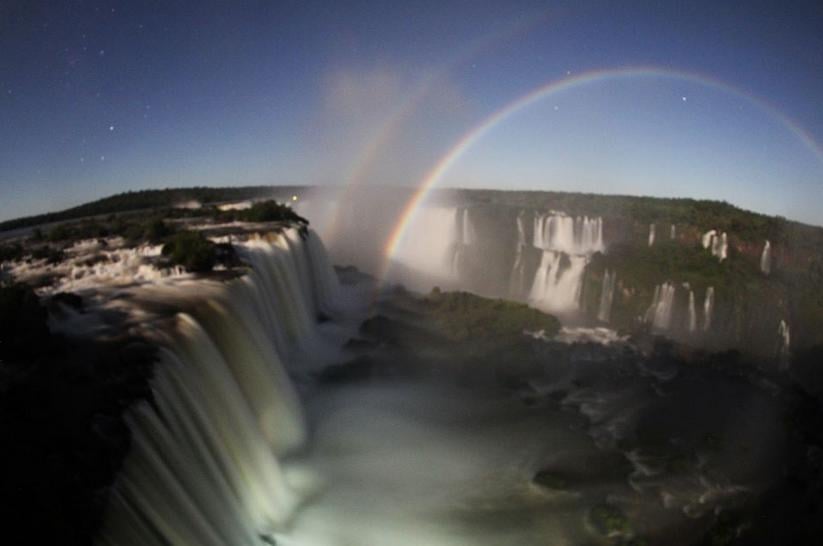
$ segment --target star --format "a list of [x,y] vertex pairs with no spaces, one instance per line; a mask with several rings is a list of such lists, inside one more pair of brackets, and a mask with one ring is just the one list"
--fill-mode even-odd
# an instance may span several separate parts
[[115,126],[111,125],[110,124],[109,129],[110,132],[115,130]]
[[687,101],[687,97],[686,96],[682,96],[681,98],[683,102],[686,102]]

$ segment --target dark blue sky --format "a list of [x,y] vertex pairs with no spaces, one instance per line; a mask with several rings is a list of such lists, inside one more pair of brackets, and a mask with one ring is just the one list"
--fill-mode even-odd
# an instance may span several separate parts
[[[823,140],[823,7],[820,2],[437,2],[109,1],[50,1],[0,2],[0,219],[61,208],[128,189],[190,185],[391,183],[414,184],[460,136],[491,113],[541,85],[588,71],[647,65],[668,72],[667,76],[608,78],[567,89],[509,117],[478,141],[442,180],[445,185],[541,188],[722,198],[744,206],[823,224],[823,158],[812,149]],[[697,73],[701,78],[678,78],[673,72]]]

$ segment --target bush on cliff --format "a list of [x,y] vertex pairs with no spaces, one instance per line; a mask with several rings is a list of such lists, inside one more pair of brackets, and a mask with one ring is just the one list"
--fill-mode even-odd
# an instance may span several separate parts
[[273,200],[268,200],[253,204],[252,207],[244,211],[240,211],[238,215],[239,219],[251,222],[264,222],[287,221],[306,225],[310,222],[295,212],[288,205],[279,203]]
[[162,249],[162,254],[168,257],[173,264],[183,266],[188,272],[207,272],[212,270],[217,261],[217,254],[214,243],[205,238],[201,233],[193,231],[183,231],[174,236]]

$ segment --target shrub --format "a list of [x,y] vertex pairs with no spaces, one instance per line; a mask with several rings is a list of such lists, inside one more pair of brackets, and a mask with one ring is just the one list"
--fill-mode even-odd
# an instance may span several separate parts
[[71,235],[69,228],[65,225],[58,225],[49,232],[47,237],[49,241],[55,242],[62,241],[68,239]]
[[62,249],[56,248],[47,245],[32,249],[31,256],[35,259],[45,259],[50,264],[55,264],[60,262],[64,259],[65,255]]
[[7,261],[11,261],[18,260],[22,257],[23,253],[23,249],[21,245],[16,243],[5,245],[0,246],[0,262]]
[[153,244],[158,244],[174,233],[175,230],[161,219],[157,218],[145,225],[143,235],[147,241]]
[[309,223],[306,219],[300,216],[296,213],[287,205],[279,203],[273,200],[268,200],[261,202],[255,203],[252,207],[244,211],[240,211],[239,216],[242,220],[253,222],[264,222],[283,221],[296,222],[305,225]]
[[190,231],[184,231],[177,234],[164,246],[162,251],[163,255],[168,257],[173,264],[183,266],[188,272],[207,272],[212,270],[217,260],[215,245],[198,232]]

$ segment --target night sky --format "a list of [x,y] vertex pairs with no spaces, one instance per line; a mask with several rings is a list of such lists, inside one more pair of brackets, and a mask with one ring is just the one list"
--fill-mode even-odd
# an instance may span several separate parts
[[600,70],[605,75],[549,94],[497,123],[457,160],[440,183],[446,186],[551,189],[724,199],[748,208],[823,225],[823,44],[823,2],[526,2],[438,1],[428,2],[122,1],[10,1],[0,2],[0,219],[54,210],[130,189],[206,185],[382,183],[416,185],[461,136],[495,112],[544,84]]

